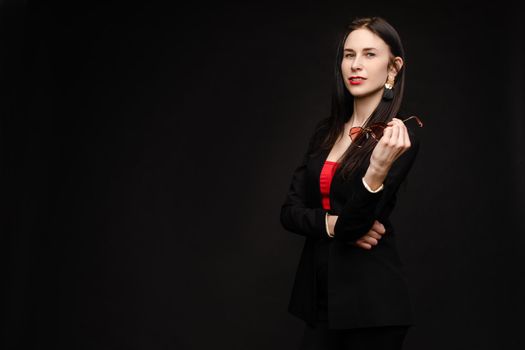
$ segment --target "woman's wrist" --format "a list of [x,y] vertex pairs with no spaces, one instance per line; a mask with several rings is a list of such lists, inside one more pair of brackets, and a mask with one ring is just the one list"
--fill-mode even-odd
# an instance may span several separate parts
[[386,163],[382,164],[378,164],[378,162],[370,161],[369,165],[368,166],[367,172],[380,176],[384,175],[385,177],[392,165],[393,164],[388,164]]
[[363,178],[371,189],[373,191],[374,191],[381,187],[386,178],[389,169],[381,166],[377,166],[371,163],[368,168]]

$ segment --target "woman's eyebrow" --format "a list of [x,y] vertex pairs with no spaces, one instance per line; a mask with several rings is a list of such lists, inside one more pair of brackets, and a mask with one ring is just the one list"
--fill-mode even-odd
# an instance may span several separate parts
[[[362,50],[364,51],[371,50],[377,50],[377,48],[371,47],[367,48],[363,48]],[[354,50],[349,48],[345,48],[344,51],[354,51]]]

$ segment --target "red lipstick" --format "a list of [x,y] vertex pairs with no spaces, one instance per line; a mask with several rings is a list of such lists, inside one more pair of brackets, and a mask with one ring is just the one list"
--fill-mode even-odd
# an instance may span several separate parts
[[351,76],[348,80],[351,85],[358,85],[365,81],[367,79],[360,76]]

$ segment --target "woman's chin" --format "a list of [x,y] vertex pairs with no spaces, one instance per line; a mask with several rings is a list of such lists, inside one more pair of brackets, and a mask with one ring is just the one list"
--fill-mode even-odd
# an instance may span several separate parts
[[382,94],[382,91],[365,91],[353,89],[348,89],[349,93],[356,99],[367,98],[373,97],[371,96]]

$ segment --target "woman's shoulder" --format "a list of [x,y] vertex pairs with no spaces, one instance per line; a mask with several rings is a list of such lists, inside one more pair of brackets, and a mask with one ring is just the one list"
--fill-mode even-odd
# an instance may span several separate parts
[[308,143],[308,153],[314,153],[319,150],[320,145],[322,140],[326,135],[329,130],[330,122],[330,117],[326,117],[318,120],[314,125],[312,129],[309,134]]
[[315,138],[315,136],[319,136],[318,135],[328,131],[330,127],[331,121],[330,117],[325,117],[316,121],[313,128],[310,133],[311,137],[311,138]]

